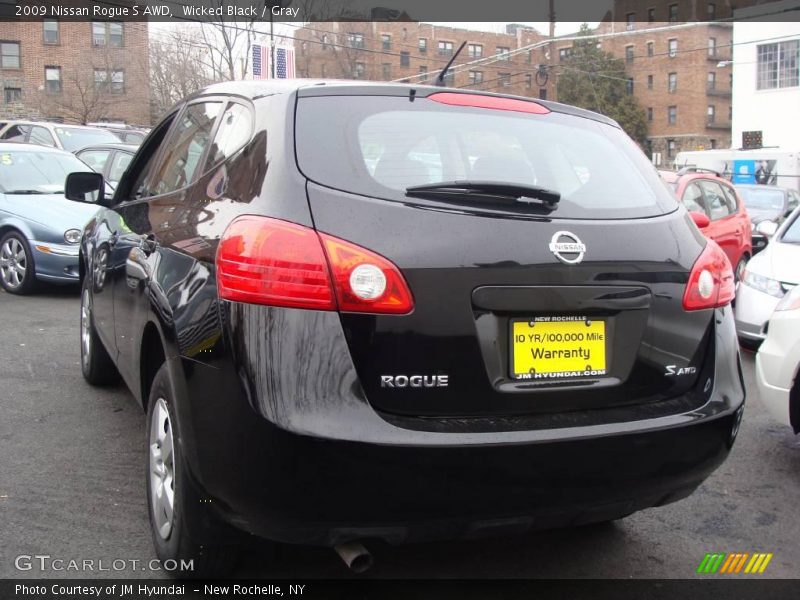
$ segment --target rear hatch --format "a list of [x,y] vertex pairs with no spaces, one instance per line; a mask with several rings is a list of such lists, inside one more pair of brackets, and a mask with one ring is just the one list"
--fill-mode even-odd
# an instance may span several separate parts
[[[392,414],[460,417],[562,412],[655,402],[682,394],[694,386],[709,345],[712,310],[683,311],[682,299],[689,272],[705,243],[637,146],[612,122],[558,105],[418,89],[414,95],[402,88],[312,88],[299,91],[295,124],[298,167],[308,179],[307,195],[316,229],[382,254],[400,268],[414,297],[414,310],[408,315],[341,314],[341,321],[362,386],[372,407]],[[529,195],[484,191],[476,182],[530,187]],[[435,188],[440,182],[460,182],[448,191]],[[428,184],[435,189],[409,192],[408,188]]]

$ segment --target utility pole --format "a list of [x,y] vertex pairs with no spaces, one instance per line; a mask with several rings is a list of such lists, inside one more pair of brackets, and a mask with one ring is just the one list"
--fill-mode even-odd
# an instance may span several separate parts
[[548,48],[547,67],[548,73],[552,78],[552,101],[558,101],[557,94],[556,75],[553,67],[555,51],[555,41],[554,43],[556,19],[555,8],[555,0],[549,0],[549,32],[550,42]]

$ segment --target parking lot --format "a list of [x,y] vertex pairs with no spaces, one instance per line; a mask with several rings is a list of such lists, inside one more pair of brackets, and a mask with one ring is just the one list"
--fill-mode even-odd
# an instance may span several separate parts
[[[160,577],[160,572],[126,570],[99,573],[18,571],[14,564],[16,555],[47,555],[64,559],[149,560],[155,557],[151,544],[143,482],[145,465],[144,416],[124,386],[96,390],[83,382],[79,365],[77,289],[47,288],[33,297],[16,297],[0,292],[3,329],[0,351],[0,408],[0,577],[97,576]],[[800,439],[771,420],[760,403],[753,379],[754,355],[743,354],[748,392],[747,406],[739,438],[727,462],[690,498],[669,506],[645,511],[613,524],[537,533],[515,538],[392,547],[378,544],[372,548],[377,565],[365,576],[383,578],[446,577],[679,578],[692,577],[706,552],[771,552],[775,555],[762,577],[797,578],[800,555],[800,522],[797,518],[797,500],[800,496]],[[254,541],[236,574],[243,577],[352,577],[332,551],[323,549],[283,547],[274,558],[264,544]]]

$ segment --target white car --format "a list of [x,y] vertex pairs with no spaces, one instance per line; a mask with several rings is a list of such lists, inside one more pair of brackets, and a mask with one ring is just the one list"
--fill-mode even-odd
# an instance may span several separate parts
[[0,126],[0,141],[28,143],[57,148],[73,152],[90,145],[105,143],[119,143],[120,139],[109,130],[100,128],[40,121],[8,121]]
[[738,285],[734,310],[737,334],[743,346],[754,349],[766,338],[766,325],[776,307],[786,293],[800,283],[800,208],[797,208],[785,221],[770,240],[765,250],[750,259]]
[[772,415],[783,424],[790,425],[796,433],[800,432],[800,380],[798,380],[798,368],[800,364],[800,285],[784,296],[779,303],[769,323],[767,336],[756,357],[756,379],[760,397]]

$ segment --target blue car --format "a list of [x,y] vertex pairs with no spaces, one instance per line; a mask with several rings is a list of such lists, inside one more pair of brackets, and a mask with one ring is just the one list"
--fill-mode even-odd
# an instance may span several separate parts
[[38,280],[59,284],[79,282],[78,252],[83,228],[96,212],[96,206],[68,201],[64,195],[64,184],[67,174],[78,171],[91,172],[90,168],[70,153],[57,149],[26,144],[0,143],[0,284],[8,293],[27,294],[35,290]]

